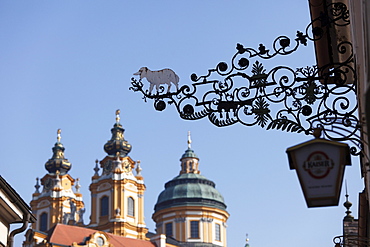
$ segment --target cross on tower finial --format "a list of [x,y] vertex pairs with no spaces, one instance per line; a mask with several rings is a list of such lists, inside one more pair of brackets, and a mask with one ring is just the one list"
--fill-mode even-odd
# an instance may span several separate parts
[[116,112],[116,123],[119,123],[120,119],[120,109],[117,109]]
[[191,138],[190,131],[188,131],[188,142],[187,140],[188,144],[188,149],[191,149],[191,141],[192,143]]
[[59,143],[61,139],[61,129],[58,129],[57,132],[57,142]]

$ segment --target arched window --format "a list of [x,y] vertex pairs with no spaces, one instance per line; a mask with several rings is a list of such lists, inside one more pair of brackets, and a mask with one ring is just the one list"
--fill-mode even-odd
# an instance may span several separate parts
[[220,224],[217,224],[216,222],[215,227],[215,240],[217,241],[221,241],[221,228]]
[[172,222],[165,224],[165,232],[166,236],[171,237],[173,236],[173,226]]
[[48,214],[45,212],[40,215],[40,220],[39,227],[40,231],[46,232],[47,231],[48,223],[47,225],[48,221],[47,223],[48,219]]
[[127,204],[128,205],[127,212],[128,216],[134,216],[134,199],[132,197],[128,197]]
[[100,200],[100,216],[108,216],[109,214],[109,197],[107,196],[103,196]]
[[190,237],[193,238],[199,238],[199,221],[190,221]]

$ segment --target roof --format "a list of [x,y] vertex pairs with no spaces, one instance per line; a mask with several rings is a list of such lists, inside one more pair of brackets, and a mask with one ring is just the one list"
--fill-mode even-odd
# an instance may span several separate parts
[[226,210],[226,207],[223,196],[220,193],[215,187],[215,183],[209,180],[203,176],[199,174],[191,173],[185,173],[176,177],[170,181],[165,184],[165,190],[161,192],[158,198],[155,208],[156,212],[163,209],[170,208],[176,206],[188,206],[192,205],[197,206],[207,206],[215,208],[218,208],[222,210]]
[[[60,224],[56,224],[48,233],[47,242],[60,245],[71,246],[73,242],[79,243],[84,243],[88,237],[95,233],[100,231],[93,229],[75,226]],[[156,247],[152,242],[144,240],[135,239],[119,236],[103,232],[109,236],[109,243],[116,247]]]
[[[31,213],[31,209],[29,206],[21,197],[1,175],[0,176],[0,189],[4,192],[6,196],[8,196],[10,200],[10,204],[13,203],[13,205],[6,205],[7,201],[0,200],[0,208],[4,207],[8,209],[7,211],[8,213],[13,212],[11,208],[14,206],[18,208],[23,214],[27,214],[30,215],[30,222],[35,222],[36,220],[35,216]],[[22,215],[18,216],[14,216],[13,221],[7,223],[18,223],[22,222]],[[10,215],[5,215],[8,216],[12,216]],[[18,219],[16,218],[21,217]]]
[[192,149],[188,148],[182,156],[180,160],[182,160],[184,158],[198,158],[194,151]]
[[[180,242],[171,237],[167,236],[166,237],[166,247],[179,247]],[[151,238],[155,236],[157,234],[150,232],[149,231],[146,235],[146,237],[151,239]]]

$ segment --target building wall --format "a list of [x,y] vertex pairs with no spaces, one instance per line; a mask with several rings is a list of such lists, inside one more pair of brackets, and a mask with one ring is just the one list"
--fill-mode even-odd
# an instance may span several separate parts
[[[15,232],[10,232],[10,225],[14,223],[23,223],[22,227],[16,230],[21,232],[25,230],[28,223],[32,223],[36,220],[34,216],[31,212],[29,207],[10,185],[6,182],[4,178],[0,176],[0,246],[13,246],[13,239]],[[8,237],[11,236],[11,238]]]
[[0,245],[5,246],[7,246],[8,242],[8,238],[10,226],[15,221],[22,221],[23,216],[22,211],[20,211],[11,199],[0,187],[0,213],[1,211],[0,220]]
[[358,92],[359,116],[361,123],[361,139],[364,141],[363,154],[360,159],[361,163],[362,176],[364,177],[364,190],[359,197],[359,213],[358,217],[359,221],[359,236],[362,238],[369,238],[370,234],[369,218],[370,218],[369,212],[370,186],[370,172],[368,168],[370,161],[369,159],[370,155],[369,143],[370,139],[368,134],[370,130],[370,5],[369,1],[363,0],[351,0],[349,3],[351,23],[351,29],[352,41],[356,63],[356,68],[358,79]]
[[[145,239],[145,235],[148,230],[147,229],[144,220],[144,197],[145,185],[141,176],[134,176],[132,172],[135,163],[130,157],[120,157],[120,164],[114,163],[113,169],[111,168],[104,167],[108,162],[106,161],[116,161],[117,158],[107,157],[106,157],[100,162],[103,167],[103,172],[99,177],[99,174],[94,175],[90,188],[92,197],[91,210],[91,221],[88,227],[122,236],[139,239]],[[108,204],[109,210],[108,215],[101,216],[101,198],[108,197]],[[133,215],[128,215],[128,202],[129,198],[133,199]]]
[[[157,234],[166,234],[166,224],[172,223],[172,229],[173,235],[172,237],[179,241],[192,243],[199,242],[210,243],[221,246],[227,246],[226,231],[226,222],[229,216],[227,212],[222,210],[203,206],[183,206],[181,207],[174,207],[162,210],[157,212],[153,215],[153,219],[156,223],[156,230]],[[199,238],[191,238],[191,222],[195,221],[199,222]],[[220,231],[221,237],[220,241],[216,240],[215,232],[216,224],[220,224]]]
[[7,242],[7,238],[9,233],[9,225],[6,225],[4,221],[2,220],[0,220],[0,246],[6,246]]

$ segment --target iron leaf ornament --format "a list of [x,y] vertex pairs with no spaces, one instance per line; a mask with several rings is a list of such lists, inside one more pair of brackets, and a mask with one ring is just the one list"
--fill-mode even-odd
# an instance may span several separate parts
[[[283,131],[312,134],[314,129],[320,128],[325,138],[337,141],[352,141],[351,154],[359,155],[363,147],[359,135],[360,122],[357,116],[358,105],[356,100],[357,80],[351,43],[347,41],[338,42],[335,46],[336,51],[341,57],[341,61],[332,61],[328,64],[309,66],[302,68],[292,68],[285,66],[277,66],[269,69],[264,66],[263,61],[279,56],[285,56],[297,51],[300,46],[306,46],[309,41],[316,42],[326,35],[328,27],[349,25],[349,18],[347,6],[339,2],[326,6],[329,11],[327,15],[321,14],[308,25],[304,33],[298,30],[294,40],[286,36],[278,36],[269,48],[260,43],[257,49],[247,48],[241,44],[236,44],[236,52],[231,59],[231,63],[221,62],[207,73],[200,76],[193,73],[190,77],[192,84],[179,87],[179,78],[172,70],[151,71],[144,67],[133,75],[140,75],[140,79],[132,78],[130,90],[142,93],[145,102],[149,99],[154,100],[154,108],[159,111],[163,111],[167,105],[173,105],[183,120],[197,120],[207,117],[211,123],[219,127],[229,126],[238,123],[248,126],[256,125],[268,129],[279,129]],[[148,90],[142,81],[144,70],[151,75],[145,77],[150,85]],[[171,83],[175,85],[176,89],[170,89]],[[162,84],[168,84],[167,90]],[[166,74],[159,79],[159,74]],[[152,90],[156,85],[156,93]]]

